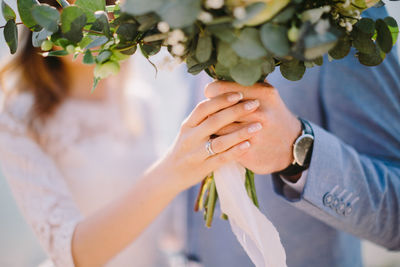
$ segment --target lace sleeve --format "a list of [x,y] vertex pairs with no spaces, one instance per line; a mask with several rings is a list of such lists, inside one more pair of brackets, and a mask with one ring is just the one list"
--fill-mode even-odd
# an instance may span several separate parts
[[4,112],[0,114],[0,162],[3,174],[6,178],[10,186],[16,201],[25,218],[32,227],[41,244],[47,252],[56,266],[64,266],[62,267],[74,266],[71,251],[71,241],[76,224],[81,220],[81,216],[75,204],[63,178],[52,159],[45,153],[37,143],[26,134],[24,124],[19,122]]

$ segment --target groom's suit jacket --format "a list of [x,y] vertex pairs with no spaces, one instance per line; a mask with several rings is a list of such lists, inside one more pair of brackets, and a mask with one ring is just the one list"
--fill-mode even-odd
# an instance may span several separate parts
[[[326,57],[324,66],[308,69],[303,79],[297,82],[290,82],[283,79],[277,70],[267,80],[279,90],[288,107],[297,115],[309,120],[312,124],[315,136],[314,148],[310,167],[307,174],[305,188],[301,194],[296,193],[284,184],[279,177],[257,176],[256,183],[261,209],[278,229],[287,254],[287,263],[289,267],[323,267],[328,266],[353,267],[362,266],[360,247],[360,239],[366,239],[392,250],[400,250],[400,68],[396,51],[392,51],[379,67],[363,67],[353,55],[345,59],[328,63]],[[228,222],[215,218],[212,229],[206,229],[201,214],[194,214],[191,207],[198,189],[194,187],[190,193],[188,219],[188,253],[198,257],[206,267],[237,267],[252,266],[252,264],[232,233]],[[376,18],[388,16],[384,8],[373,8],[368,15]]]

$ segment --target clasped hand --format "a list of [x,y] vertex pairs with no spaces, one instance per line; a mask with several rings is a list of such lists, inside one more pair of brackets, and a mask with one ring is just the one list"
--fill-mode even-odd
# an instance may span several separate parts
[[[246,87],[230,82],[217,81],[206,86],[205,94],[208,99],[198,104],[189,117],[185,120],[173,145],[165,157],[158,164],[163,174],[169,176],[168,181],[173,183],[178,190],[182,191],[198,183],[210,173],[228,162],[235,161],[259,174],[271,173],[284,169],[293,161],[292,154],[292,145],[301,131],[301,125],[297,118],[290,112],[281,99],[277,90],[268,84],[262,83],[250,87]],[[206,144],[212,135],[218,136],[211,141],[211,148],[216,154],[211,156],[206,149]]]

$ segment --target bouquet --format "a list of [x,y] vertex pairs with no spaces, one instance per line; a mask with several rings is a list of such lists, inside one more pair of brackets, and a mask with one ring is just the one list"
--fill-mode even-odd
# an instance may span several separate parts
[[[122,4],[116,1],[114,5],[107,6],[105,0],[78,0],[72,5],[65,0],[57,0],[59,8],[40,3],[36,0],[17,0],[18,12],[23,24],[33,32],[32,42],[35,47],[40,47],[44,56],[62,56],[83,54],[83,63],[96,65],[94,72],[94,89],[100,80],[118,72],[120,67],[120,62],[128,58],[138,50],[151,62],[151,56],[157,54],[164,45],[173,56],[188,65],[188,72],[195,75],[203,71],[215,79],[234,81],[246,87],[262,81],[279,66],[282,76],[289,80],[295,81],[301,79],[307,68],[322,65],[326,54],[329,60],[341,59],[347,56],[353,47],[356,51],[356,56],[361,64],[369,66],[379,65],[396,42],[399,31],[396,20],[391,17],[381,18],[375,20],[361,17],[362,12],[374,6],[381,6],[384,2],[377,0],[127,0]],[[194,210],[203,210],[207,226],[211,226],[214,210],[218,196],[213,174],[203,180]],[[17,51],[18,41],[18,23],[14,10],[2,0],[2,12],[5,19],[4,36],[12,54]],[[253,173],[247,169],[244,182],[247,193],[254,204],[258,206]]]

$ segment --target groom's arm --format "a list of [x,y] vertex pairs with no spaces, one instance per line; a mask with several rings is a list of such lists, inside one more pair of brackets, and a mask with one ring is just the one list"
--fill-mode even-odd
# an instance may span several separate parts
[[400,250],[400,166],[398,162],[381,160],[358,152],[353,148],[345,144],[333,135],[316,125],[312,125],[314,130],[315,137],[314,148],[310,167],[307,172],[304,189],[301,193],[295,192],[292,188],[288,187],[278,175],[273,175],[275,191],[289,201],[296,207],[326,223],[332,226],[369,240],[393,250]]
[[[328,82],[333,92],[338,95],[340,86],[347,85],[352,96],[340,95],[341,102],[348,97],[348,103],[339,108],[334,106],[325,107],[325,111],[329,111],[330,126],[335,135],[312,123],[315,139],[311,163],[306,175],[301,178],[305,180],[304,190],[299,194],[278,175],[274,176],[275,191],[296,207],[330,225],[394,250],[400,250],[400,121],[400,112],[399,99],[393,98],[390,103],[387,95],[399,95],[398,78],[386,77],[389,67],[395,74],[398,67],[392,59],[379,68],[371,69],[361,68],[351,75],[342,75],[342,79],[333,78]],[[292,145],[298,134],[295,129],[288,128],[294,121],[288,117],[287,107],[282,107],[280,97],[273,88],[263,85],[257,85],[251,88],[245,88],[229,83],[213,83],[206,90],[206,96],[211,97],[227,91],[243,91],[246,98],[261,98],[262,105],[259,112],[246,119],[242,123],[260,120],[265,127],[252,141],[252,150],[243,157],[242,164],[258,173],[273,173],[282,170],[292,159],[287,147]],[[335,77],[341,72],[342,65],[336,66],[332,63],[325,71]],[[376,151],[368,148],[374,144],[368,143],[370,138],[386,150]],[[357,97],[370,98],[371,102],[360,101]],[[371,84],[369,89],[364,83]],[[352,144],[352,146],[346,144],[343,140]],[[386,82],[392,78],[392,83]],[[349,67],[355,67],[351,63]],[[338,118],[344,118],[343,122]]]

